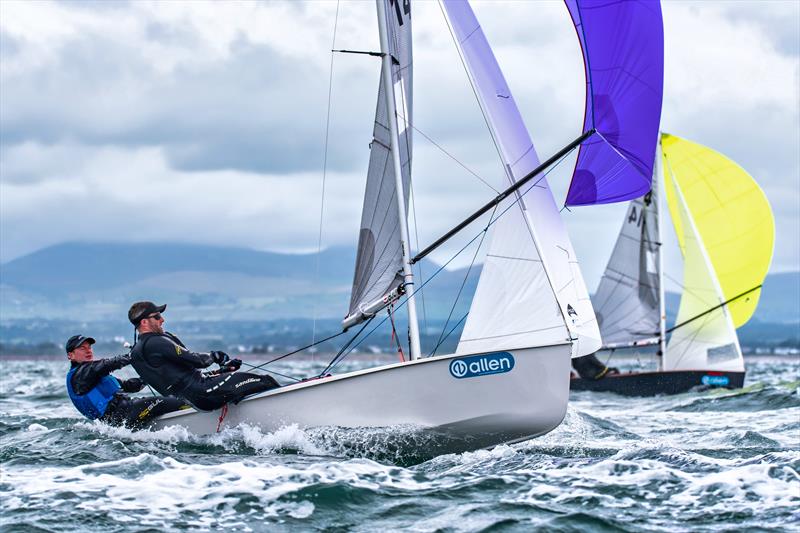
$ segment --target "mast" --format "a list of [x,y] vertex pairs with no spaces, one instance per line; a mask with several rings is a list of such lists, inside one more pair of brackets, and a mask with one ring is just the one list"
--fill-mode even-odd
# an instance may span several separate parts
[[395,176],[397,206],[399,217],[403,262],[403,274],[405,290],[408,294],[407,301],[409,320],[409,347],[411,360],[419,359],[420,351],[419,331],[414,293],[413,274],[410,261],[410,251],[402,174],[399,150],[399,138],[395,99],[395,89],[392,77],[392,63],[393,59],[390,52],[386,22],[385,0],[376,0],[377,8],[379,33],[382,56],[382,71],[384,78],[385,94],[390,133],[392,162]]
[[[658,225],[658,273],[659,295],[659,356],[657,360],[659,371],[663,371],[663,362],[666,351],[666,321],[665,300],[664,277],[663,258],[664,254],[663,237],[663,226],[664,220],[663,211],[661,207],[661,198],[662,194],[656,194],[656,206]],[[659,187],[664,183],[664,192],[666,192],[666,186],[664,182],[663,157],[661,142],[661,133],[659,130],[656,151],[656,175],[654,180],[654,187]]]

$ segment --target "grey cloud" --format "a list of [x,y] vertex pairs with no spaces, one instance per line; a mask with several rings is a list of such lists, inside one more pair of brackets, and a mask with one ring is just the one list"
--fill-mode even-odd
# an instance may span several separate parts
[[776,50],[784,55],[792,57],[800,57],[800,3],[790,0],[774,0],[768,9],[754,8],[752,4],[741,2],[732,2],[720,4],[725,14],[729,19],[738,23],[755,23],[760,27],[764,35],[772,44]]
[[[180,170],[207,170],[230,169],[274,173],[322,169],[328,72],[279,54],[268,47],[241,40],[236,46],[230,60],[224,63],[204,62],[192,67],[183,66],[167,76],[156,76],[142,58],[124,45],[87,39],[69,44],[60,52],[59,65],[25,75],[5,74],[2,80],[4,96],[0,104],[3,146],[30,141],[53,143],[68,140],[87,144],[133,146],[162,146],[171,162]],[[357,68],[356,77],[366,82],[357,84],[345,78],[336,85],[335,115],[349,118],[333,124],[336,137],[352,141],[338,144],[336,151],[329,151],[329,170],[350,171],[357,151],[363,150],[369,140],[378,74],[367,68]],[[182,33],[169,38],[184,39]],[[352,118],[364,117],[362,124]]]

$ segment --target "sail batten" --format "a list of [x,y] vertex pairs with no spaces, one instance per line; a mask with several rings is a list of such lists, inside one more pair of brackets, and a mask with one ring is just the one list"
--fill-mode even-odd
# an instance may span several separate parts
[[640,197],[650,190],[653,170],[653,160],[658,134],[663,93],[663,25],[659,3],[645,0],[610,2],[606,0],[564,0],[572,18],[583,54],[587,87],[583,131],[595,132],[581,146],[565,204],[571,206],[620,202]]

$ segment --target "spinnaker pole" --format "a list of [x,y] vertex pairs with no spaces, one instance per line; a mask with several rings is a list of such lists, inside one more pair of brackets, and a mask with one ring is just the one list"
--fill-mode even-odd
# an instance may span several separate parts
[[405,203],[405,196],[402,177],[402,167],[400,159],[399,133],[397,119],[395,96],[395,90],[403,91],[402,83],[395,86],[392,77],[392,69],[393,59],[390,52],[386,19],[385,0],[376,0],[377,8],[380,43],[382,55],[382,72],[384,79],[385,95],[388,119],[390,130],[391,154],[395,177],[397,205],[399,217],[403,260],[403,274],[405,290],[408,295],[407,300],[407,306],[409,318],[409,347],[411,360],[417,360],[421,354],[418,322],[414,294],[414,285],[413,274],[410,259],[410,250]]

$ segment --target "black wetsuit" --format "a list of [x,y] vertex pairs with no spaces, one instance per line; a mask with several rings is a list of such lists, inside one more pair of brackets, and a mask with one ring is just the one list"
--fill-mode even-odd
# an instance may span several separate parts
[[593,353],[585,356],[572,359],[572,366],[577,371],[581,378],[588,379],[592,379],[596,380],[600,379],[610,372],[613,373],[618,373],[617,368],[610,368],[603,364]]
[[133,367],[145,382],[163,395],[176,395],[185,398],[198,409],[207,411],[217,409],[230,402],[236,403],[246,396],[278,387],[278,383],[270,376],[244,372],[223,372],[216,375],[204,376],[200,370],[214,364],[211,354],[191,352],[176,336],[169,333],[160,334],[146,333],[140,336],[131,352]]
[[[123,425],[134,428],[142,427],[154,418],[166,413],[191,407],[185,401],[174,397],[130,397],[128,393],[138,392],[142,389],[143,385],[139,379],[123,380],[118,380],[122,388],[114,394],[100,420],[115,425]],[[81,363],[72,362],[71,366],[74,371],[70,380],[70,384],[74,392],[79,395],[85,395],[96,386],[105,376],[131,363],[131,359],[129,355],[120,356]]]

